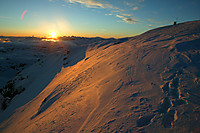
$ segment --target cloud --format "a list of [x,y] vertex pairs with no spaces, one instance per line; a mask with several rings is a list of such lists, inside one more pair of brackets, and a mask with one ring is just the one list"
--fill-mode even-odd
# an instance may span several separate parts
[[123,20],[129,23],[134,24],[137,22],[137,21],[138,20],[130,18],[126,18]]
[[117,15],[116,16],[116,17],[121,18],[123,19],[124,17],[125,16]]
[[131,7],[135,5],[134,4],[126,1],[123,2],[126,4],[126,5]]
[[109,13],[111,14],[106,14],[104,15],[110,16],[114,14]]
[[95,8],[105,8],[105,6],[101,3],[97,1],[93,0],[66,0],[67,2],[74,3],[79,3],[85,5],[86,7]]
[[135,5],[139,5],[145,1],[143,0],[130,0],[128,1],[124,1],[124,4],[128,6],[133,7]]
[[65,0],[66,2],[73,3],[79,3],[89,8],[105,8],[117,10],[121,10],[123,9],[118,9],[120,8],[114,6],[107,2],[100,0],[102,1],[98,0]]
[[116,17],[120,18],[125,22],[130,24],[134,24],[139,21],[136,19],[131,18],[120,15],[116,15]]
[[136,6],[137,7],[135,7],[131,10],[138,10],[140,8]]
[[137,21],[138,23],[138,20],[131,17],[132,15],[133,14],[128,14],[124,13],[126,9],[127,10],[139,10],[137,9],[140,7],[136,6],[139,3],[144,2],[144,0],[130,0],[129,2],[125,1],[124,0],[124,4],[128,5],[129,7],[128,9],[126,8],[125,10],[117,7],[109,3],[107,2],[109,1],[103,0],[64,0],[65,2],[73,4],[74,3],[78,3],[85,6],[85,7],[92,8],[100,8],[109,10],[109,12],[111,12],[104,15],[111,16],[113,15],[121,19],[121,21],[126,22],[124,23],[135,24]]
[[162,22],[159,22],[152,19],[147,19],[148,22],[149,20],[149,22],[158,24]]
[[[122,12],[118,10],[113,10],[111,12],[115,13],[118,12]],[[123,9],[123,11],[124,11],[124,10]]]
[[132,16],[132,14],[121,14],[124,16]]

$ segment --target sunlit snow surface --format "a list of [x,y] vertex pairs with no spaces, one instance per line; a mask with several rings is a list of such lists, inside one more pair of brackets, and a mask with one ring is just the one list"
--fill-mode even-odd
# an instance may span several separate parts
[[[69,133],[80,132],[174,132],[199,132],[200,118],[200,93],[199,88],[200,78],[200,21],[193,21],[180,24],[163,27],[151,30],[135,37],[119,39],[112,39],[92,38],[73,40],[69,41],[70,45],[70,53],[63,43],[57,45],[45,44],[44,50],[41,44],[34,46],[37,52],[32,52],[39,56],[37,58],[31,53],[31,63],[19,74],[29,77],[16,83],[26,88],[22,93],[13,98],[6,110],[1,111],[0,118],[3,121],[0,126],[0,132],[65,132]],[[1,50],[8,49],[3,45],[7,45],[2,43]],[[40,57],[40,60],[35,60]]]

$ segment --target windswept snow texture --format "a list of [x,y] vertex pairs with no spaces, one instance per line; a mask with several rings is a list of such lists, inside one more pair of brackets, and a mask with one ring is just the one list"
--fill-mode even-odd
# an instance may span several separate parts
[[[175,132],[200,132],[200,75],[200,21],[193,21],[169,26],[161,27],[131,38],[126,38],[117,40],[113,39],[104,39],[98,38],[94,39],[72,40],[73,43],[77,44],[70,52],[69,56],[65,57],[64,51],[58,52],[54,52],[42,61],[47,62],[42,69],[45,71],[55,68],[57,73],[51,81],[46,87],[43,86],[41,91],[32,99],[28,100],[26,104],[17,108],[9,118],[0,124],[0,132],[6,133],[11,132],[61,132],[65,133],[84,132],[148,132],[164,132],[168,133]],[[24,74],[33,73],[38,66],[37,63],[21,72]],[[42,81],[49,78],[47,73],[45,77],[39,74],[32,79],[39,79]],[[4,111],[0,113],[4,114],[10,112],[9,108],[14,106],[11,101],[11,105]],[[56,67],[60,59],[67,62],[61,63],[61,69]],[[17,96],[22,99],[23,94],[32,95],[25,91]],[[35,82],[34,89],[41,85],[39,82]],[[48,64],[48,58],[52,60]],[[33,89],[31,84],[29,88]]]

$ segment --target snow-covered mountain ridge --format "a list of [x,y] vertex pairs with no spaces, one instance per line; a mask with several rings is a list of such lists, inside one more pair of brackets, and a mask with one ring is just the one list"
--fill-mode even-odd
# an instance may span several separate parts
[[[193,21],[176,25],[168,26],[155,29],[134,37],[116,40],[100,40],[86,43],[77,47],[72,50],[68,58],[69,63],[65,66],[60,65],[61,69],[46,87],[33,99],[16,110],[11,117],[0,124],[0,132],[61,132],[65,133],[74,132],[199,132],[200,116],[200,93],[199,88],[200,78],[200,21]],[[64,57],[56,55],[52,57],[52,63],[61,62]],[[51,62],[45,68],[50,68]],[[43,77],[38,75],[35,79]],[[25,90],[19,97],[27,92]],[[3,113],[7,114],[5,109]],[[10,108],[14,105],[11,104]]]

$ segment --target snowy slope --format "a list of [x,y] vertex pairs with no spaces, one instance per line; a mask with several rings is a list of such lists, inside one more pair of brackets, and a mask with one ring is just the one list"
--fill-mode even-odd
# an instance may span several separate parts
[[[62,53],[67,50],[70,46],[63,46],[64,44],[61,45],[57,44],[55,46],[46,42],[37,41],[31,40],[28,41],[29,37],[19,41],[15,40],[17,39],[23,39],[19,37],[17,38],[7,38],[13,40],[7,43],[1,43],[0,41],[0,46],[2,50],[0,52],[1,59],[0,60],[1,61],[0,68],[0,95],[4,97],[0,99],[0,111],[8,106],[13,97],[17,94],[19,94],[23,91],[34,82],[34,78],[38,78],[39,74],[44,74],[44,70],[45,70],[49,68],[46,66],[52,67],[48,70],[54,69],[51,64],[53,60],[56,61],[57,59],[56,54],[60,53],[61,57],[62,56],[61,51]],[[53,77],[49,76],[52,78],[47,78],[47,82],[45,84],[49,83]],[[62,65],[57,64],[53,64],[57,67],[60,67],[61,70],[62,66]],[[51,72],[53,76],[54,71],[50,71],[50,72],[47,71],[49,73]],[[62,61],[62,57],[58,58]],[[44,77],[40,79],[45,79]],[[42,89],[45,87],[44,85]]]
[[[48,56],[47,59],[45,58],[39,62],[29,67],[20,73],[21,76],[19,76],[15,77],[15,86],[20,92],[24,87],[25,89],[25,91],[21,94],[14,97],[9,105],[6,109],[6,111],[4,111],[1,113],[0,114],[1,119],[7,118],[12,112],[15,109],[23,105],[31,100],[41,92],[48,84],[61,69],[63,64],[63,55],[59,53],[55,54],[56,55],[53,54]],[[22,79],[21,81],[21,77],[24,77],[23,81]],[[54,64],[51,63],[54,62]]]
[[[13,112],[14,110],[30,101],[38,95],[49,83],[53,79],[57,73],[59,73],[62,67],[72,66],[85,57],[85,51],[87,47],[83,45],[90,43],[96,43],[101,40],[101,44],[106,43],[99,38],[98,39],[94,38],[83,38],[79,41],[79,37],[72,41],[46,42],[37,41],[36,44],[34,41],[17,37],[15,39],[11,38],[14,41],[10,44],[6,43],[1,44],[1,47],[5,49],[5,52],[0,53],[2,58],[2,62],[1,66],[4,68],[1,72],[1,81],[3,82],[9,79],[6,77],[9,76],[10,78],[9,82],[2,88],[0,92],[0,122],[7,119]],[[21,39],[20,42],[16,42],[16,39]],[[69,56],[70,50],[72,53],[69,60]],[[15,67],[13,71],[13,67],[10,67],[11,65]],[[5,59],[9,56],[9,60]],[[18,64],[23,64],[25,64],[22,66]],[[14,77],[15,73],[17,75]]]
[[[86,43],[82,46],[73,49],[68,59],[69,63],[61,69],[61,70],[47,86],[47,87],[32,100],[17,109],[10,118],[1,123],[0,128],[0,132],[61,132],[65,133],[74,132],[199,132],[200,119],[200,93],[199,89],[200,75],[200,21],[193,21],[175,25],[158,28],[132,38],[128,38],[117,40],[102,40]],[[41,80],[44,78],[38,76]],[[38,86],[35,83],[34,87]]]

